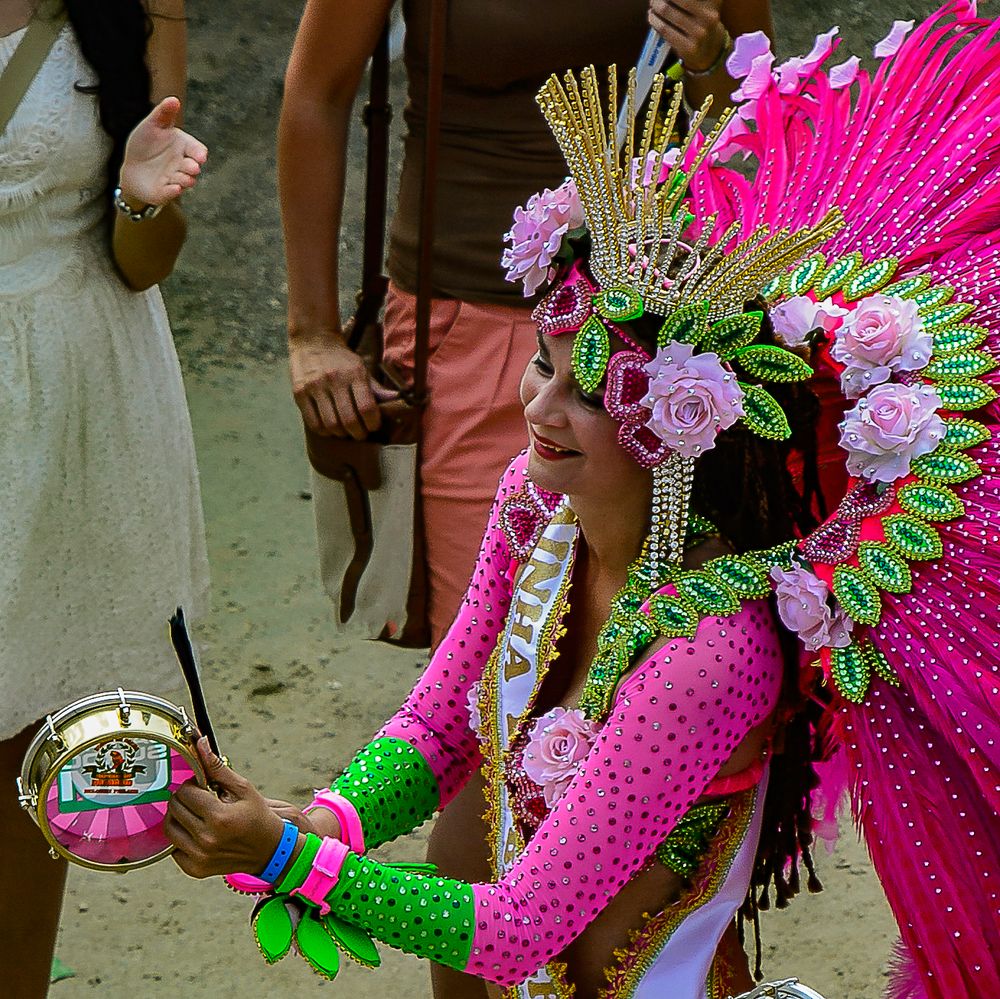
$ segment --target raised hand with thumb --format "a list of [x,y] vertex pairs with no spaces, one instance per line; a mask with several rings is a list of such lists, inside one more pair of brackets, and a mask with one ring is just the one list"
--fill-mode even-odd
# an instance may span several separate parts
[[197,879],[237,872],[257,874],[266,866],[282,836],[284,824],[262,795],[250,782],[227,766],[209,747],[207,738],[201,737],[197,747],[210,785],[216,788],[217,794],[199,787],[192,782],[184,785],[175,792],[169,803],[164,823],[164,833],[175,846],[174,859],[185,873]]

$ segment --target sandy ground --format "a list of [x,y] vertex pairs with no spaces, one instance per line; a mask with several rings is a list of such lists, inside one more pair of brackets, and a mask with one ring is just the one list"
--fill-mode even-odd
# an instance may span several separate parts
[[[210,169],[189,205],[193,228],[181,267],[165,288],[187,380],[200,459],[214,583],[211,610],[197,626],[207,690],[224,748],[235,764],[271,795],[301,801],[332,776],[399,703],[421,669],[421,655],[333,638],[327,604],[315,572],[311,506],[297,414],[289,399],[283,355],[283,273],[274,186],[273,136],[282,74],[300,7],[261,0],[190,0],[191,64],[188,123],[211,147]],[[256,952],[246,925],[248,904],[216,883],[193,883],[168,862],[120,878],[72,870],[57,953],[77,974],[52,988],[55,999],[74,999],[99,993],[112,999],[198,999],[232,993],[243,998],[340,993],[361,998],[430,996],[427,973],[420,962],[383,948],[384,967],[375,973],[347,966],[335,984],[323,984],[295,957],[268,969]],[[896,931],[864,851],[848,831],[835,853],[818,857],[827,891],[798,899],[788,911],[764,916],[764,968],[772,978],[796,973],[832,999],[875,999],[884,984],[886,962]],[[905,5],[875,1],[817,5],[798,0],[778,0],[775,11],[783,53],[806,51],[815,32],[840,22],[852,51],[866,51],[885,33],[893,16],[912,17],[930,10],[931,4]],[[388,857],[418,859],[424,852],[426,829],[385,849]],[[345,247],[348,258],[359,246],[357,198],[349,195]],[[361,150],[355,135],[351,155],[359,165]]]

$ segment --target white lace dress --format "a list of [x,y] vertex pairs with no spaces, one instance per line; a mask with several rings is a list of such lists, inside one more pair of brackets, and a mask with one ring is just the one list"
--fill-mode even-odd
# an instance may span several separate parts
[[[207,590],[207,560],[193,442],[181,375],[159,291],[131,293],[120,280],[110,260],[105,238],[105,166],[111,143],[99,124],[96,97],[78,89],[97,81],[67,25],[0,139],[0,739],[5,739],[76,698],[118,686],[171,695],[181,688],[167,637],[166,620],[177,604],[195,612]],[[24,31],[0,38],[0,68],[6,65]]]

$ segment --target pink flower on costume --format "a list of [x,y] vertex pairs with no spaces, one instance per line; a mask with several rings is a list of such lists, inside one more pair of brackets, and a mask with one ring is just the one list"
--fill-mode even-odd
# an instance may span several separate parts
[[770,40],[764,32],[756,31],[738,36],[735,40],[733,50],[726,63],[727,70],[734,79],[742,80],[740,86],[731,95],[734,102],[739,103],[748,100],[756,101],[766,92],[773,82],[771,70],[775,58],[770,48]]
[[674,342],[657,352],[656,357],[643,368],[650,377],[649,391],[642,403],[652,412],[645,425],[671,449],[687,457],[694,457],[712,448],[718,433],[734,424],[743,414],[742,393],[734,374],[723,365],[718,356],[712,352],[694,353],[693,346]]
[[863,299],[843,322],[838,330],[831,352],[834,359],[845,365],[840,384],[848,398],[855,399],[872,387],[888,381],[895,372],[920,370],[928,364],[932,349],[932,337],[925,329],[915,301],[876,293]]
[[557,802],[579,770],[581,764],[589,753],[599,731],[599,726],[585,717],[581,710],[556,707],[538,719],[533,728],[523,755],[523,766],[528,777],[542,788],[545,803],[550,808]]
[[812,50],[804,57],[792,57],[775,69],[779,93],[787,94],[796,92],[801,81],[811,76],[818,67],[831,53],[836,47],[839,28],[834,26],[827,32],[816,37]]
[[835,305],[829,298],[817,302],[806,296],[796,296],[777,305],[768,313],[775,333],[786,347],[792,348],[804,345],[808,342],[810,333],[817,330],[829,333],[836,329],[842,317],[848,315],[848,310]]
[[878,58],[885,58],[895,55],[914,26],[914,20],[905,21],[901,20],[895,20],[888,35],[876,44],[873,51],[874,56]]
[[480,701],[482,685],[480,681],[475,681],[471,686],[467,695],[467,704],[470,720],[470,728],[476,734],[478,741],[483,742],[482,725],[482,718],[480,708]]
[[912,460],[935,450],[945,434],[945,424],[936,411],[943,405],[940,397],[930,385],[885,384],[875,387],[849,411],[840,425],[840,444],[848,452],[847,469],[851,474],[868,480],[891,483],[908,474]]
[[530,198],[525,206],[515,208],[513,225],[503,238],[512,244],[503,251],[501,263],[508,270],[504,277],[509,281],[523,280],[525,297],[530,297],[547,278],[549,267],[561,248],[562,240],[567,232],[584,225],[584,215],[574,182],[570,177],[555,190],[546,189]]
[[830,601],[831,594],[825,583],[811,571],[800,566],[786,571],[775,565],[769,576],[776,583],[775,590],[778,614],[785,627],[796,633],[807,650],[816,651],[822,648],[843,648],[850,644],[853,624],[839,605],[831,610]]

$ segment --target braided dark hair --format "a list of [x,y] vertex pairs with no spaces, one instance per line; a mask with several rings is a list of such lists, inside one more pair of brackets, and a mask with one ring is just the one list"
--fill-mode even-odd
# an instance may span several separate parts
[[151,110],[151,78],[146,62],[147,41],[151,33],[151,22],[145,4],[137,0],[64,0],[68,16],[83,55],[97,74],[98,83],[92,90],[77,84],[78,89],[96,93],[101,124],[113,142],[107,165],[107,188],[109,195],[115,186],[123,159],[126,140],[133,129]]

